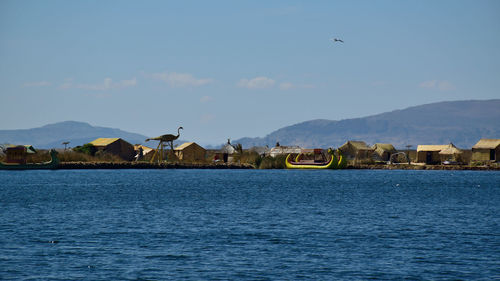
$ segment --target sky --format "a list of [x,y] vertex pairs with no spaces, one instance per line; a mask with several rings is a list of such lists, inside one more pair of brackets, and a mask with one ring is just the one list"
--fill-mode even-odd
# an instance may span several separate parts
[[[68,120],[87,122],[95,126],[111,127],[151,136],[177,132],[177,127],[182,126],[181,139],[195,141],[203,145],[214,145],[243,137],[262,137],[282,127],[314,119],[337,120],[367,116],[417,105],[442,101],[500,98],[500,1],[395,1],[92,1],[2,1],[0,5],[0,129],[25,129]],[[342,39],[344,43],[330,41],[331,37]]]

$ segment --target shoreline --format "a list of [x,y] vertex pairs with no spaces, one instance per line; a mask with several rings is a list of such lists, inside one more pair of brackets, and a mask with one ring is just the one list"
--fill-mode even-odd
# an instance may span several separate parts
[[253,165],[247,164],[203,164],[191,163],[187,164],[183,163],[159,163],[137,162],[61,162],[56,169],[254,169]]
[[[182,163],[158,163],[136,162],[61,162],[56,169],[64,169],[68,170],[75,169],[256,169],[252,164],[239,164],[235,163],[225,164],[224,163],[212,164]],[[449,165],[413,165],[401,164],[397,165],[367,164],[360,164],[356,165],[349,165],[344,169],[349,170],[457,170],[480,171],[500,171],[500,167],[482,166]]]
[[412,165],[404,164],[390,165],[374,164],[370,165],[364,164],[360,164],[358,165],[348,165],[345,169],[354,169],[377,170],[455,170],[460,171],[458,170],[475,171],[500,171],[500,167],[482,166],[453,165]]

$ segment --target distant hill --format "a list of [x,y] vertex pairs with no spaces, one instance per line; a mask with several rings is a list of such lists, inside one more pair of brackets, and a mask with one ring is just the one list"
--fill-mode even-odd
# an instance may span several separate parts
[[262,138],[242,138],[233,142],[240,143],[245,147],[269,145],[273,147],[278,140],[281,145],[299,145],[303,147],[338,147],[348,140],[364,140],[370,145],[378,142],[391,143],[397,148],[403,148],[408,144],[413,145],[414,149],[419,144],[446,144],[451,142],[461,148],[470,148],[481,138],[500,138],[500,99],[479,101],[479,100],[443,102],[422,105],[366,117],[336,121],[330,120],[312,120],[279,129]]
[[100,127],[92,126],[88,123],[72,121],[63,122],[52,124],[37,128],[16,130],[0,130],[0,144],[30,144],[37,148],[59,148],[64,147],[61,143],[65,141],[69,141],[71,147],[84,144],[100,137],[121,138],[132,144],[143,143],[147,137],[140,134],[132,133],[112,128]]

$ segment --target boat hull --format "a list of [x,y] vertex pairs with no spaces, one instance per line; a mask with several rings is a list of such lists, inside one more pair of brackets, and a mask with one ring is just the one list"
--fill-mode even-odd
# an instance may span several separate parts
[[291,161],[291,154],[289,154],[286,159],[286,167],[289,169],[335,169],[337,163],[335,155],[332,154],[329,161],[328,162],[318,163],[303,163],[299,162]]
[[4,163],[0,162],[0,170],[28,170],[49,169],[57,169],[59,165],[59,160],[57,156],[57,152],[55,150],[51,150],[50,154],[51,156],[51,160],[47,162],[39,163],[16,164],[12,163]]
[[299,161],[301,154],[296,156],[293,162],[291,153],[288,155],[285,162],[288,169],[342,169],[346,168],[347,164],[346,160],[343,156],[340,150],[337,150],[337,154],[339,155],[338,160],[335,154],[330,150],[329,151],[331,156],[329,162],[319,163],[304,163]]

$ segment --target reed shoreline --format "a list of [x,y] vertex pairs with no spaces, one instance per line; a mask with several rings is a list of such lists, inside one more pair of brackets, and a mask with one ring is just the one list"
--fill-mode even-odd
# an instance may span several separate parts
[[180,163],[159,163],[137,162],[61,162],[57,169],[254,169],[253,165],[247,164],[218,164],[220,163],[214,164]]
[[[57,169],[64,169],[68,170],[75,169],[256,169],[254,165],[243,163],[244,164],[232,163],[212,163],[208,164],[186,163],[159,163],[137,162],[61,162]],[[354,165],[349,165],[344,169],[373,170],[459,170],[482,171],[500,171],[500,167],[484,166],[447,165],[412,165],[402,164],[394,165],[372,164],[358,164]]]

